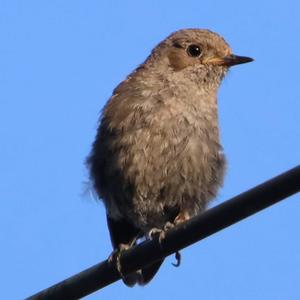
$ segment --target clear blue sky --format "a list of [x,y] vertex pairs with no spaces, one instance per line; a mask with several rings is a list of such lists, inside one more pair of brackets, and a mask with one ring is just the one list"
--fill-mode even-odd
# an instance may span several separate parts
[[[209,28],[223,35],[237,54],[254,57],[256,62],[233,68],[223,83],[219,95],[222,140],[228,160],[228,171],[224,186],[213,206],[269,178],[298,164],[300,160],[299,118],[300,104],[300,39],[299,1],[174,1],[116,1],[0,0],[0,243],[1,247],[0,264],[1,299],[21,299],[68,277],[108,257],[111,250],[103,206],[84,193],[87,177],[84,162],[94,138],[99,112],[115,86],[144,59],[158,42],[177,29],[190,27]],[[300,299],[299,283],[300,273],[300,211],[299,194],[182,251],[183,258],[181,268],[173,268],[174,257],[168,258],[155,279],[146,287],[127,288],[120,281],[86,298],[88,299],[204,299],[208,300],[263,299]]]

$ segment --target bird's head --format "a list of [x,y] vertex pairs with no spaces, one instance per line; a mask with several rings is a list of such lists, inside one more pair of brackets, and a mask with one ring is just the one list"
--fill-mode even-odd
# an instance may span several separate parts
[[191,76],[191,79],[201,83],[216,84],[218,85],[226,73],[229,67],[236,65],[253,61],[253,59],[249,57],[234,55],[230,47],[221,36],[209,30],[195,29],[183,29],[172,34],[159,44],[153,51],[149,59],[149,63],[153,66],[161,69],[164,73],[167,68],[172,71],[184,74],[184,77]]

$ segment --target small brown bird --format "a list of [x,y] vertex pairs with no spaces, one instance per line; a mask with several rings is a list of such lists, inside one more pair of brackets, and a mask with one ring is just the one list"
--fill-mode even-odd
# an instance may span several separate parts
[[[155,47],[146,61],[117,86],[103,111],[95,141],[87,162],[95,190],[106,206],[107,220],[113,247],[118,250],[135,245],[138,238],[147,237],[154,230],[164,230],[167,223],[178,224],[202,212],[210,200],[216,196],[218,188],[222,185],[225,167],[225,159],[219,139],[217,93],[219,86],[229,67],[253,61],[248,57],[233,55],[229,46],[221,36],[208,30],[194,29],[184,29],[172,34]],[[134,273],[126,276],[122,280],[131,287],[136,283],[143,285],[149,282],[158,270],[162,260]]]

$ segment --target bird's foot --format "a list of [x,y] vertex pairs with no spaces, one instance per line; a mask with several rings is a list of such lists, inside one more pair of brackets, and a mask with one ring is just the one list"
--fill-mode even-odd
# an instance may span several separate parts
[[111,254],[108,259],[108,262],[114,264],[119,274],[122,279],[125,279],[125,277],[122,272],[122,268],[120,260],[120,258],[123,252],[129,249],[135,245],[137,239],[136,237],[133,241],[128,244],[119,243],[118,248],[114,249],[114,250]]
[[167,223],[166,221],[166,223],[163,228],[163,229],[165,232],[171,229],[175,226],[175,224],[168,221]]
[[[180,212],[176,217],[174,220],[174,223],[170,223],[172,224],[172,226],[171,228],[184,222],[190,219],[190,215],[186,212]],[[179,251],[176,251],[175,254],[176,263],[172,263],[173,266],[175,267],[179,267],[181,263],[181,255]]]
[[122,272],[122,269],[120,259],[122,252],[127,250],[129,249],[131,245],[123,244],[119,244],[118,248],[114,249],[114,250],[111,254],[108,259],[108,262],[114,264],[116,268],[122,279],[124,276]]
[[[152,239],[158,236],[158,240],[160,245],[162,245],[166,235],[166,232],[174,227],[175,227],[176,224],[174,223],[168,222],[164,225],[163,229],[156,228],[152,228],[149,232],[148,234],[150,239]],[[176,251],[175,254],[176,263],[172,263],[173,266],[178,267],[180,266],[181,262],[181,255],[179,251]]]
[[159,238],[159,242],[161,242],[161,240],[165,238],[165,231],[164,233],[163,229],[156,228],[152,228],[149,232],[148,235],[150,240],[152,240],[158,236]]
[[174,221],[174,224],[177,225],[178,225],[190,219],[190,215],[187,213],[189,212],[183,211],[179,213],[176,217]]
[[168,222],[164,225],[163,229],[157,228],[153,228],[149,231],[148,235],[151,240],[158,236],[159,243],[162,244],[163,240],[165,239],[166,233],[169,230],[175,226],[173,223],[169,222]]

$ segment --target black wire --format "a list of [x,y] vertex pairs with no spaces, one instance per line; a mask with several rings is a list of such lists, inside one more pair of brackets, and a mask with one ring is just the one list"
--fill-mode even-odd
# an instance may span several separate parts
[[[129,250],[122,253],[120,260],[123,274],[127,274],[139,269],[182,249],[217,232],[270,206],[300,191],[300,165],[245,192],[217,206],[212,208],[182,224],[171,229],[167,234],[161,245],[157,239],[146,241]],[[120,276],[115,267],[106,260],[67,279],[32,296],[26,299],[34,300],[43,299],[79,299],[100,289],[120,279]]]

